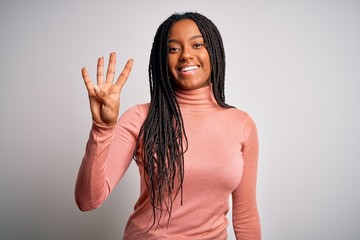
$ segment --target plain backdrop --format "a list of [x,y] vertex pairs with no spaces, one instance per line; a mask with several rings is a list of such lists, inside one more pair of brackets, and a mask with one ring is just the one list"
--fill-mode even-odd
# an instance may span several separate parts
[[[250,113],[257,123],[260,142],[260,151],[257,192],[263,239],[275,240],[340,239],[351,240],[360,239],[360,149],[360,107],[360,1],[342,0],[317,0],[301,1],[287,0],[211,1],[205,0],[185,1],[122,1],[39,1],[2,0],[0,4],[0,74],[1,78],[0,97],[0,154],[0,239],[101,239],[110,240],[121,239],[127,219],[131,213],[139,191],[139,178],[136,165],[132,164],[125,176],[110,197],[99,209],[85,213],[78,210],[74,200],[74,187],[78,169],[83,155],[91,124],[87,95],[80,72],[82,65],[86,66],[95,81],[97,57],[104,55],[107,62],[110,51],[117,51],[118,73],[128,58],[134,58],[134,68],[121,96],[121,112],[135,104],[149,101],[149,93],[147,69],[152,40],[159,24],[174,12],[197,11],[209,17],[218,27],[223,37],[227,57],[226,88],[226,102]],[[228,230],[230,239],[235,239],[230,223]]]

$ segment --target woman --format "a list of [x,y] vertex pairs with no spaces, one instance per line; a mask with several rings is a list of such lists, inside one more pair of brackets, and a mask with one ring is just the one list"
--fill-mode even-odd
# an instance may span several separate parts
[[130,73],[133,60],[129,60],[116,82],[112,84],[115,68],[115,53],[111,53],[105,82],[103,78],[104,58],[98,58],[97,85],[92,84],[86,69],[81,70],[89,95],[93,124],[83,160],[80,168],[75,190],[76,202],[81,210],[86,211],[99,207],[109,195],[120,180],[134,157],[139,168],[141,193],[125,229],[124,239],[227,239],[227,223],[226,214],[229,209],[228,198],[232,195],[233,226],[237,239],[260,239],[260,227],[256,199],[256,184],[258,153],[258,141],[255,123],[248,114],[226,104],[224,98],[225,59],[221,36],[214,24],[203,15],[197,13],[173,14],[160,25],[155,36],[150,58],[149,72],[151,99],[150,104],[141,104],[128,109],[118,120],[120,92]]

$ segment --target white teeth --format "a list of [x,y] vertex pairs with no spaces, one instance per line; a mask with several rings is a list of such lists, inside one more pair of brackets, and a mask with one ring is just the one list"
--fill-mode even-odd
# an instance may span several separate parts
[[185,72],[193,70],[198,69],[198,66],[187,66],[189,67],[181,68],[181,72]]

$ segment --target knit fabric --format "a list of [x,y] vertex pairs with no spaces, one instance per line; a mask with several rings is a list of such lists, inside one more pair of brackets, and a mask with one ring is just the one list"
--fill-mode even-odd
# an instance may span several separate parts
[[[151,206],[141,164],[138,164],[140,176],[140,195],[137,202],[125,228],[124,239],[145,239],[149,240],[170,239],[194,239],[198,240],[213,239],[219,240],[227,239],[227,227],[228,223],[226,215],[229,210],[229,198],[232,194],[232,212],[233,226],[237,239],[260,239],[260,226],[256,200],[256,183],[258,156],[258,142],[256,126],[251,117],[243,111],[233,108],[228,109],[220,108],[214,99],[211,86],[189,91],[176,91],[176,97],[180,106],[188,142],[188,149],[184,155],[184,162],[185,176],[183,186],[183,204],[181,205],[180,192],[176,197],[173,204],[172,215],[168,224],[168,216],[164,215],[159,225],[155,225],[151,230],[146,233],[153,221]],[[76,187],[76,199],[80,209],[85,211],[95,209],[103,203],[123,176],[132,161],[132,156],[134,152],[139,131],[147,115],[149,104],[141,104],[128,109],[119,119],[118,123],[114,127],[106,128],[93,124],[83,160],[79,172]]]

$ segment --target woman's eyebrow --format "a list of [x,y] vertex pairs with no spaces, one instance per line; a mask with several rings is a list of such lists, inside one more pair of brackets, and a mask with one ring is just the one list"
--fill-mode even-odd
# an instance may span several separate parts
[[[203,38],[203,36],[201,35],[197,35],[190,37],[190,39],[188,40],[192,40],[198,38]],[[179,43],[179,41],[175,39],[169,39],[168,43],[174,43],[172,42],[176,43]]]

